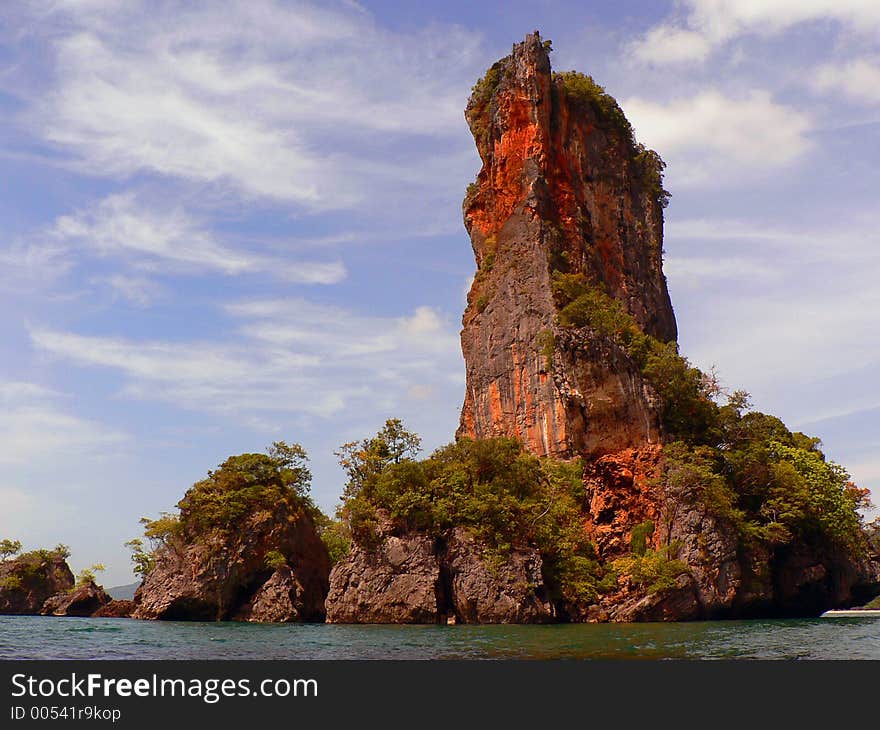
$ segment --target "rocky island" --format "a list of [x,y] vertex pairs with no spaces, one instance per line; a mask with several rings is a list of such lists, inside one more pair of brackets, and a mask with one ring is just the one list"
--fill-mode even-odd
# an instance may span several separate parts
[[330,563],[327,549],[315,529],[318,512],[306,494],[311,477],[302,448],[277,442],[267,454],[245,454],[227,459],[220,467],[190,489],[179,504],[179,515],[163,515],[159,520],[146,520],[146,535],[157,542],[154,551],[135,553],[140,559],[144,581],[134,594],[132,617],[146,619],[187,620],[231,620],[269,622],[323,621]]
[[76,581],[67,561],[70,551],[62,544],[51,550],[39,549],[17,555],[22,545],[16,541],[5,539],[0,542],[0,554],[7,559],[0,560],[0,615],[14,615],[91,616],[111,603],[111,599],[95,581],[93,572],[85,570]]

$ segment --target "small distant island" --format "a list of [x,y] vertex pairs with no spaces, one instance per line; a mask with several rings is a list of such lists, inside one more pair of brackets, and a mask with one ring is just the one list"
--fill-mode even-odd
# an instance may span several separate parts
[[174,512],[143,519],[144,535],[127,543],[141,582],[131,600],[113,600],[95,581],[95,567],[74,579],[65,546],[20,554],[20,543],[0,541],[0,614],[107,616],[170,620],[362,623],[521,623],[667,621],[762,617],[807,617],[840,607],[880,608],[880,521],[863,524],[868,492],[854,485],[844,468],[824,457],[819,439],[789,430],[779,418],[753,410],[747,392],[724,392],[715,377],[692,366],[679,350],[677,326],[663,271],[664,163],[658,154],[638,143],[621,107],[589,75],[551,71],[550,43],[534,33],[492,66],[474,86],[465,113],[483,164],[476,181],[467,187],[462,209],[477,267],[463,319],[462,344],[468,381],[456,440],[422,458],[420,437],[392,417],[376,435],[342,445],[337,454],[347,476],[336,517],[325,516],[310,498],[308,455],[298,443],[275,442],[266,453],[233,455],[186,492]]

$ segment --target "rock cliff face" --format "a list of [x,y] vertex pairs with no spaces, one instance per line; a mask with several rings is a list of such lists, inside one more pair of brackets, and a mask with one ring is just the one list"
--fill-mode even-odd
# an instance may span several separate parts
[[559,328],[550,277],[553,269],[581,275],[622,303],[645,332],[665,342],[676,339],[676,325],[662,269],[663,199],[656,157],[634,143],[628,123],[587,100],[564,76],[552,75],[547,53],[537,34],[514,46],[511,55],[496,63],[477,85],[465,110],[483,165],[464,202],[463,213],[478,266],[463,321],[462,344],[468,378],[459,434],[479,438],[501,435],[518,437],[535,454],[563,457],[602,453],[659,441],[661,434],[652,398],[637,369],[623,353],[601,341]]
[[[247,517],[235,532],[216,530],[192,539],[173,540],[157,552],[156,565],[135,593],[133,618],[177,620],[322,621],[324,616],[324,599],[328,588],[329,557],[310,517],[302,512],[291,512],[286,502],[280,502],[273,511],[260,511]],[[287,563],[277,568],[267,566],[267,558],[271,552],[281,553]]]
[[331,623],[538,623],[553,620],[553,609],[543,596],[542,562],[537,550],[522,548],[513,550],[506,562],[499,566],[489,564],[485,558],[483,546],[464,528],[453,528],[443,538],[435,539],[419,533],[395,534],[390,520],[384,520],[376,544],[368,547],[355,546],[349,555],[332,569],[327,604],[327,621]]
[[74,585],[74,577],[63,554],[40,550],[25,554],[14,559],[0,562],[0,614],[35,615],[39,614],[45,602],[52,596],[69,591]]

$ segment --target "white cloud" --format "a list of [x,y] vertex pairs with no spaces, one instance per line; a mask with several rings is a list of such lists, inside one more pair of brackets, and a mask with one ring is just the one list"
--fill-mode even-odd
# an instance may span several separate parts
[[875,32],[880,26],[880,4],[873,0],[681,0],[676,17],[651,29],[631,46],[631,52],[638,59],[659,64],[705,60],[712,50],[737,37],[749,34],[770,36],[784,32],[801,23],[829,21],[838,23],[852,31],[867,35]]
[[248,302],[228,307],[227,311],[240,325],[236,339],[223,343],[187,342],[139,342],[118,338],[86,336],[37,328],[30,333],[35,346],[55,357],[81,365],[114,369],[123,376],[123,392],[130,397],[164,400],[193,409],[237,414],[242,417],[268,411],[330,416],[350,407],[392,405],[405,397],[426,397],[426,387],[455,385],[462,366],[457,332],[432,309],[423,306],[407,317],[378,317],[298,300]]
[[734,243],[741,247],[745,244],[756,247],[773,259],[779,271],[784,274],[787,268],[779,266],[779,256],[785,257],[790,267],[794,253],[797,263],[813,262],[862,269],[880,256],[876,226],[872,219],[859,220],[858,216],[849,216],[846,224],[828,228],[806,224],[799,226],[791,222],[786,226],[773,221],[726,218],[711,219],[705,218],[671,219],[665,224],[665,240],[669,242],[680,241],[713,243]]
[[[0,534],[5,538],[14,538],[21,535],[23,531],[28,532],[32,531],[35,525],[43,523],[55,523],[59,517],[65,516],[68,511],[58,500],[47,499],[41,495],[37,495],[31,490],[5,484],[0,484]],[[24,550],[29,549],[26,544]]]
[[859,58],[842,63],[826,64],[819,67],[812,76],[812,86],[819,91],[839,93],[857,102],[869,104],[875,104],[880,103],[880,61],[875,59]]
[[754,91],[742,98],[727,96],[716,90],[709,90],[692,97],[677,99],[664,104],[636,98],[627,99],[622,105],[640,140],[648,146],[661,151],[668,164],[668,173],[675,186],[696,185],[711,181],[722,185],[752,175],[765,173],[793,162],[809,148],[809,142],[806,135],[810,122],[806,114],[777,103],[764,91]]
[[[479,69],[479,35],[454,26],[398,34],[379,28],[356,3],[282,3],[271,0],[241,0],[225,3],[221,14],[211,4],[134,2],[97,11],[60,5],[32,25],[53,40],[50,47],[55,53],[55,75],[48,90],[32,95],[29,124],[57,147],[68,152],[79,167],[97,175],[123,177],[149,172],[197,183],[227,187],[245,196],[275,199],[311,210],[359,206],[372,209],[380,190],[399,190],[406,173],[435,163],[429,144],[403,147],[400,138],[444,138],[448,151],[471,151],[461,113],[468,89]],[[420,176],[415,183],[426,188],[431,182]],[[413,165],[414,154],[425,165]]]
[[34,500],[25,490],[7,486],[0,486],[0,534],[6,536],[13,535],[20,528],[22,516],[26,513],[32,513],[34,509]]
[[874,460],[860,461],[846,464],[847,469],[857,484],[873,484],[880,485],[880,459],[872,459]]
[[660,25],[650,30],[643,39],[631,46],[631,52],[640,61],[651,63],[675,63],[705,60],[711,50],[711,44],[701,33],[668,25]]
[[123,257],[133,261],[136,266],[150,270],[167,270],[185,272],[213,271],[228,275],[251,273],[268,273],[291,282],[315,284],[334,284],[345,277],[345,268],[340,261],[309,261],[283,260],[226,246],[217,241],[214,235],[202,227],[181,209],[159,210],[140,205],[132,194],[118,194],[107,197],[92,209],[59,218],[50,233],[56,243],[69,244],[100,255]]
[[23,464],[44,461],[50,454],[53,461],[118,446],[126,440],[125,435],[97,423],[71,414],[56,403],[56,393],[30,382],[0,382],[0,465]]
[[5,408],[11,405],[26,400],[44,399],[58,395],[55,391],[33,383],[17,381],[0,381],[0,406]]

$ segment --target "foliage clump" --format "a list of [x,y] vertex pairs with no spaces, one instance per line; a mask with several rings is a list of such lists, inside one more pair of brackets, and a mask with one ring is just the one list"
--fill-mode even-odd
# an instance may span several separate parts
[[91,566],[82,570],[77,576],[76,582],[74,588],[87,585],[91,583],[93,584],[97,582],[96,573],[105,571],[106,569],[105,565],[100,563],[96,563]]
[[591,76],[575,71],[554,72],[553,78],[556,84],[569,101],[578,106],[591,108],[599,121],[607,129],[612,129],[619,133],[627,144],[631,147],[636,146],[633,129],[614,97],[607,93],[604,87],[595,82]]
[[194,484],[179,503],[181,525],[184,530],[197,535],[213,529],[228,531],[237,529],[245,518],[259,511],[273,511],[282,502],[295,509],[304,508],[311,503],[309,496],[311,474],[307,466],[308,458],[304,449],[298,444],[288,445],[283,442],[275,442],[266,454],[248,453],[230,457],[216,470],[210,471],[207,478]]
[[648,541],[653,536],[655,529],[653,521],[649,520],[639,524],[632,529],[630,540],[630,548],[633,555],[638,556],[643,556],[647,552],[649,544]]
[[315,523],[318,533],[328,551],[331,566],[343,559],[351,551],[351,540],[349,532],[343,521],[338,518],[334,519],[319,511],[316,516]]
[[308,467],[308,457],[301,445],[275,441],[266,454],[248,453],[229,457],[215,470],[209,471],[207,478],[195,483],[178,504],[179,513],[163,513],[157,519],[141,518],[149,548],[138,538],[127,542],[135,572],[143,578],[155,568],[157,551],[164,546],[176,547],[180,542],[205,540],[211,534],[236,532],[244,520],[261,512],[271,513],[285,506],[289,517],[295,519],[296,515],[307,514],[317,523],[322,515],[310,498],[311,473]]
[[485,105],[496,91],[502,80],[504,68],[511,57],[507,56],[494,63],[486,72],[472,87],[472,102],[476,105]]
[[491,112],[491,101],[503,78],[505,68],[511,57],[507,56],[494,63],[478,81],[474,84],[470,101],[468,105],[468,120],[475,138],[480,143],[484,144],[488,141]]
[[651,594],[674,588],[679,576],[689,573],[689,567],[684,562],[670,557],[671,550],[670,546],[664,546],[658,550],[646,549],[640,554],[635,553],[619,558],[612,563],[613,569],[618,575],[626,577],[632,584],[644,589]]
[[486,547],[489,561],[503,561],[515,547],[536,547],[543,557],[545,579],[559,596],[569,600],[591,601],[606,587],[603,581],[605,574],[583,529],[581,510],[584,494],[581,463],[539,458],[526,452],[518,440],[503,437],[481,440],[463,439],[440,448],[423,460],[416,459],[420,443],[418,437],[405,430],[399,420],[393,419],[374,438],[344,446],[339,459],[349,477],[339,515],[355,543],[369,545],[376,540],[381,511],[402,531],[422,531],[439,537],[453,527],[467,527]]
[[5,560],[17,554],[21,551],[22,546],[21,541],[9,539],[0,540],[0,561]]
[[266,553],[264,560],[266,567],[273,570],[276,570],[287,565],[287,559],[279,550],[271,550]]
[[667,208],[672,194],[663,188],[664,172],[666,168],[666,164],[657,152],[645,147],[642,143],[637,143],[635,149],[632,160],[649,195],[663,208]]
[[[54,549],[37,549],[23,553],[14,558],[13,568],[0,581],[0,587],[9,590],[43,589],[48,579],[48,568],[54,563],[65,560],[70,556],[70,550],[65,544],[58,544]],[[16,540],[2,540],[0,544],[4,550],[4,559],[8,559],[21,550],[21,543]]]
[[695,495],[715,513],[734,526],[745,539],[772,547],[801,543],[862,554],[866,547],[860,510],[869,507],[868,490],[858,488],[843,467],[827,459],[820,449],[820,441],[798,432],[791,432],[778,418],[758,412],[744,412],[749,401],[740,393],[724,406],[716,406],[716,427],[707,434],[706,443],[698,444],[677,441],[665,446],[667,486],[674,492]]

